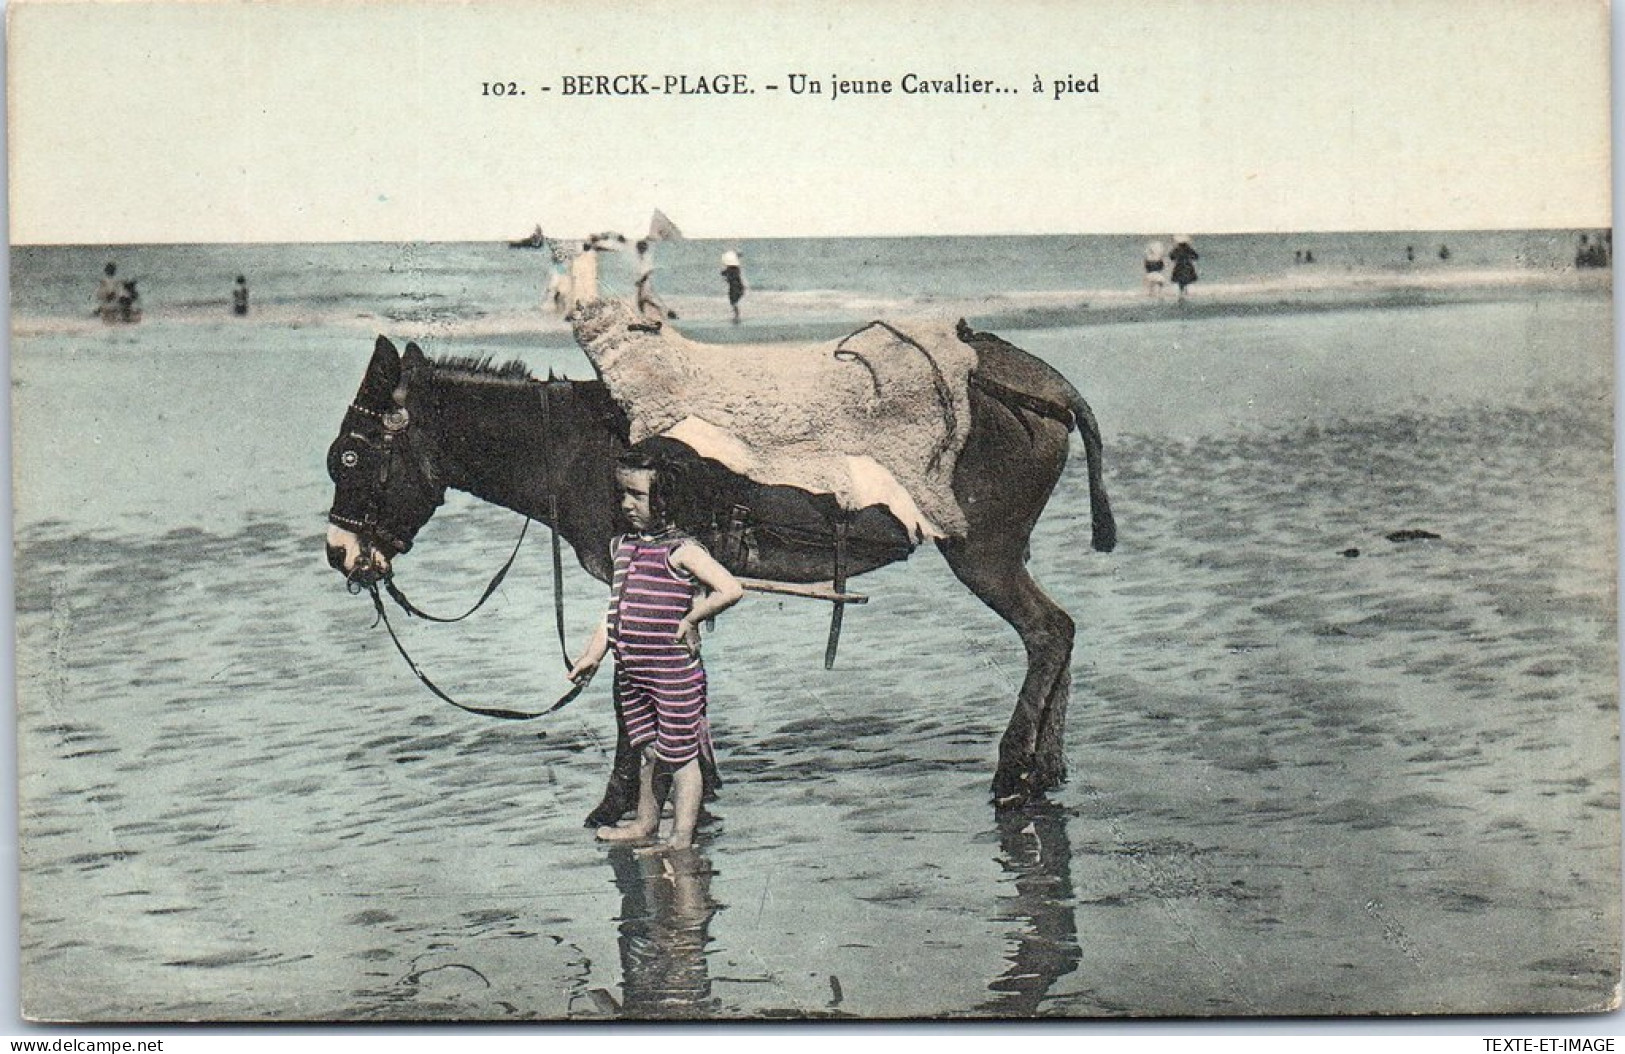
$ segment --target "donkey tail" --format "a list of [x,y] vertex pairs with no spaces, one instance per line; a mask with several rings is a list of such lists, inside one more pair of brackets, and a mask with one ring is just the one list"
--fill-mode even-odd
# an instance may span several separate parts
[[1069,396],[1069,408],[1084,445],[1090,491],[1092,530],[1092,546],[1096,551],[1109,552],[1115,548],[1117,540],[1117,529],[1104,481],[1103,468],[1104,447],[1099,427],[1093,412],[1083,397],[1074,390]]

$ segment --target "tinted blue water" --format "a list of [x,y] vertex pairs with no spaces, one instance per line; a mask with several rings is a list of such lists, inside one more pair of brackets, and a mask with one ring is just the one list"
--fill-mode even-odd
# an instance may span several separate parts
[[[297,305],[338,321],[359,312],[469,320],[537,308],[551,260],[547,252],[510,249],[498,243],[273,245],[16,247],[12,257],[13,310],[19,317],[87,318],[92,294],[105,262],[116,261],[122,277],[136,278],[148,313],[169,317],[208,316],[225,309],[235,275],[246,274],[258,306]],[[1029,292],[1128,292],[1140,288],[1144,247],[1153,238],[1171,246],[1168,235],[931,238],[699,240],[660,243],[656,252],[658,289],[672,297],[720,299],[724,293],[717,262],[723,249],[738,247],[751,291],[746,308],[756,315],[764,294],[839,293],[849,302],[868,297],[908,300]],[[1352,271],[1388,274],[1470,270],[1514,273],[1564,268],[1573,262],[1574,232],[1511,232],[1226,235],[1196,238],[1201,282],[1210,285],[1345,276]],[[600,272],[606,293],[625,295],[632,286],[632,256],[629,252],[608,254]],[[774,296],[774,311],[793,313],[797,301]],[[1296,263],[1294,253],[1313,253],[1313,265]],[[1448,262],[1437,258],[1440,245],[1451,249]],[[1406,261],[1407,247],[1415,248],[1416,260]]]

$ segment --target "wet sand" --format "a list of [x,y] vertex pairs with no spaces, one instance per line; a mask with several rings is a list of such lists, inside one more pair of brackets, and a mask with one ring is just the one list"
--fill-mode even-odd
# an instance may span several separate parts
[[[1070,781],[1045,806],[997,821],[986,800],[995,749],[1023,670],[1019,642],[927,552],[858,581],[872,602],[849,613],[837,670],[822,671],[824,608],[757,595],[723,618],[707,646],[724,789],[696,851],[660,863],[594,844],[580,823],[600,792],[613,740],[606,683],[549,720],[519,724],[472,719],[429,697],[322,559],[323,455],[369,350],[350,333],[263,333],[291,350],[257,365],[256,400],[222,399],[217,352],[155,327],[139,360],[118,339],[69,354],[47,334],[15,350],[22,479],[17,548],[24,1007],[32,1018],[82,1020],[525,1020],[629,1016],[834,1017],[1250,1015],[1565,1012],[1608,1006],[1619,974],[1619,842],[1611,374],[1606,299],[1500,297],[1491,302],[1071,326],[1006,334],[1072,376],[1102,417],[1122,542],[1113,555],[1089,552],[1082,456],[1074,459],[1033,541],[1033,570],[1080,624],[1069,725]],[[396,624],[423,666],[453,693],[485,705],[529,708],[561,691],[545,545],[532,542],[487,612],[456,628]],[[461,610],[506,555],[518,517],[455,496],[402,563],[401,585],[431,611]],[[572,643],[601,608],[604,587],[567,568]],[[74,406],[99,441],[54,433],[57,406]],[[130,391],[168,391],[172,419],[156,423]]]

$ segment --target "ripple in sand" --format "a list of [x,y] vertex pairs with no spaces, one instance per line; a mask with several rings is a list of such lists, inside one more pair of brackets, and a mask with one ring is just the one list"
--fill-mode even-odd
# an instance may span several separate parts
[[164,966],[200,969],[217,969],[226,967],[247,966],[261,967],[279,965],[311,959],[312,955],[282,955],[249,949],[244,949],[190,958],[165,961]]

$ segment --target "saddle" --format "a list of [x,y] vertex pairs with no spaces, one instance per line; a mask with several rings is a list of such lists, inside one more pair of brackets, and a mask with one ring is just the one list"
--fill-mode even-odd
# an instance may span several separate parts
[[[839,340],[821,344],[709,345],[689,341],[670,327],[644,319],[623,303],[599,301],[578,310],[573,320],[576,339],[628,421],[629,437],[689,479],[671,491],[696,505],[671,511],[749,589],[807,597],[833,603],[825,668],[835,661],[845,605],[868,600],[845,589],[849,574],[906,558],[921,541],[965,533],[968,523],[951,488],[952,474],[971,427],[971,387],[1011,407],[1077,427],[1072,408],[1077,396],[1058,373],[998,338],[958,322],[872,323]],[[827,581],[814,585],[756,579],[759,569],[791,567]]]
[[786,487],[831,498],[838,508],[854,515],[879,505],[901,525],[911,543],[964,534],[967,520],[951,488],[954,466],[971,428],[968,382],[978,356],[950,322],[872,323],[834,342],[712,345],[691,341],[672,327],[648,321],[620,301],[598,301],[580,308],[573,321],[576,339],[630,422],[630,441],[668,435],[757,485]]
[[901,521],[883,505],[873,504],[854,510],[843,508],[832,495],[810,492],[793,486],[761,483],[740,475],[714,459],[703,456],[687,444],[669,436],[655,436],[640,442],[639,448],[657,457],[665,470],[682,477],[682,483],[667,492],[673,519],[683,525],[735,575],[749,577],[763,573],[765,566],[785,567],[788,556],[805,554],[812,567],[828,580],[838,546],[844,548],[843,560],[854,560],[869,565],[906,559],[918,545]]
[[[788,485],[765,484],[746,478],[669,435],[644,439],[639,447],[659,458],[665,471],[685,478],[667,492],[674,520],[680,523],[747,587],[753,591],[791,595],[832,603],[831,625],[825,656],[825,668],[833,667],[846,605],[867,603],[867,596],[847,591],[847,576],[857,570],[905,559],[914,551],[917,539],[887,507],[876,503],[854,510],[843,509],[832,495],[813,493]],[[783,567],[796,562],[825,581],[805,584],[757,578],[768,567]]]

